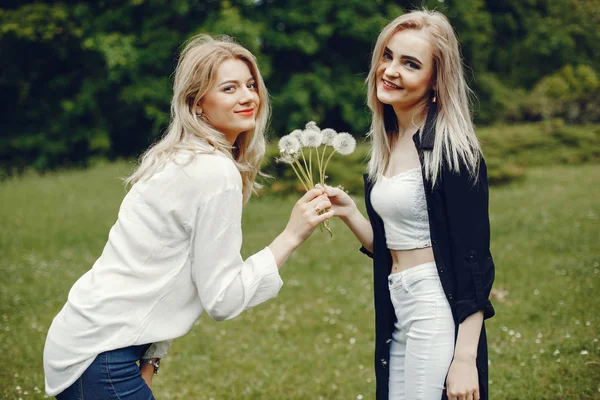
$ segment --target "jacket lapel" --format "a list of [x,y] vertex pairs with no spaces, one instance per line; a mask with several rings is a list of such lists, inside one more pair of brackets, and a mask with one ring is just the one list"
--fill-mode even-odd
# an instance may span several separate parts
[[429,109],[423,131],[420,130],[412,137],[418,150],[432,150],[434,145],[435,139],[436,118],[438,109],[437,108],[437,102],[435,103],[431,103]]

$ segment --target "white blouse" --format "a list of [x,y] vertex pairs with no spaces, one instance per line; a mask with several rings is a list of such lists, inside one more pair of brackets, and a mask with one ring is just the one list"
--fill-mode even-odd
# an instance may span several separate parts
[[276,296],[283,284],[273,255],[268,246],[244,261],[240,254],[242,239],[241,223],[243,202],[241,177],[232,160],[225,155],[213,152],[211,146],[199,140],[197,152],[191,154],[183,153],[150,178],[136,183],[125,197],[120,208],[117,221],[110,231],[103,253],[90,270],[75,283],[69,293],[67,302],[52,322],[44,349],[45,392],[51,397],[63,391],[79,378],[99,353],[128,346],[154,343],[144,357],[164,357],[172,340],[186,334],[204,310],[215,320],[231,319],[247,309]]
[[371,201],[373,208],[381,218],[383,222],[387,247],[392,250],[405,250],[431,247],[431,243],[428,214],[421,168],[413,168],[402,172],[390,178],[380,176],[373,187],[371,193]]

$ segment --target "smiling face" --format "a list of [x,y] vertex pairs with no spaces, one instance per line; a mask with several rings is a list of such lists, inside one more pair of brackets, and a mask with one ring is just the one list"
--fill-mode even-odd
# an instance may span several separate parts
[[382,103],[391,105],[397,111],[408,111],[421,104],[429,98],[433,85],[433,79],[434,65],[432,49],[428,35],[425,30],[405,29],[392,35],[387,43],[376,71],[377,91],[377,97]]
[[247,64],[239,59],[226,59],[219,67],[216,74],[215,83],[201,99],[197,108],[197,113],[202,114],[207,121],[216,129],[223,133],[228,141],[233,145],[238,135],[255,127],[256,117],[260,103],[260,99],[255,80]]

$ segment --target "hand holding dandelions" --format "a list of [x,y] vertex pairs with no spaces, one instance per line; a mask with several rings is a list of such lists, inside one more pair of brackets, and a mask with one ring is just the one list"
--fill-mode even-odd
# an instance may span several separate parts
[[305,241],[319,224],[329,219],[336,213],[333,209],[322,213],[321,212],[330,208],[331,204],[328,198],[324,193],[323,188],[314,188],[306,192],[304,196],[297,201],[291,213],[290,218],[286,227],[285,232],[296,247]]
[[[335,212],[336,216],[342,219],[350,217],[354,213],[358,211],[356,204],[350,196],[342,189],[337,187],[325,186],[325,193],[328,197],[331,203],[331,207]],[[321,187],[318,184],[317,187]]]
[[[348,133],[337,133],[335,130],[327,128],[322,130],[313,122],[309,122],[306,126],[304,130],[296,130],[280,139],[279,146],[281,157],[276,161],[289,164],[295,173],[305,190],[308,191],[315,186],[315,183],[325,186],[326,170],[329,163],[334,154],[349,155],[356,149],[356,140]],[[313,168],[313,151],[315,156],[317,166],[316,171]],[[331,230],[326,222],[325,225],[331,236]],[[328,146],[331,150],[327,155]]]

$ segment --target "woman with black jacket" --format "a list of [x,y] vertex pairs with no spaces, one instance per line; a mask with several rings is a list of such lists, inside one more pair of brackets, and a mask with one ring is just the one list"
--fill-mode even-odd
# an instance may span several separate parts
[[365,191],[368,220],[361,214],[353,200],[340,189],[327,187],[327,192],[336,215],[346,223],[363,245],[362,251],[373,258],[376,326],[375,367],[377,382],[377,399],[473,400],[488,399],[487,343],[483,321],[495,314],[488,298],[494,278],[494,265],[491,257],[486,166],[473,128],[458,42],[449,21],[440,12],[416,11],[398,17],[384,28],[377,40],[368,77],[368,104],[372,112],[371,136],[372,146],[368,172],[365,176]]

